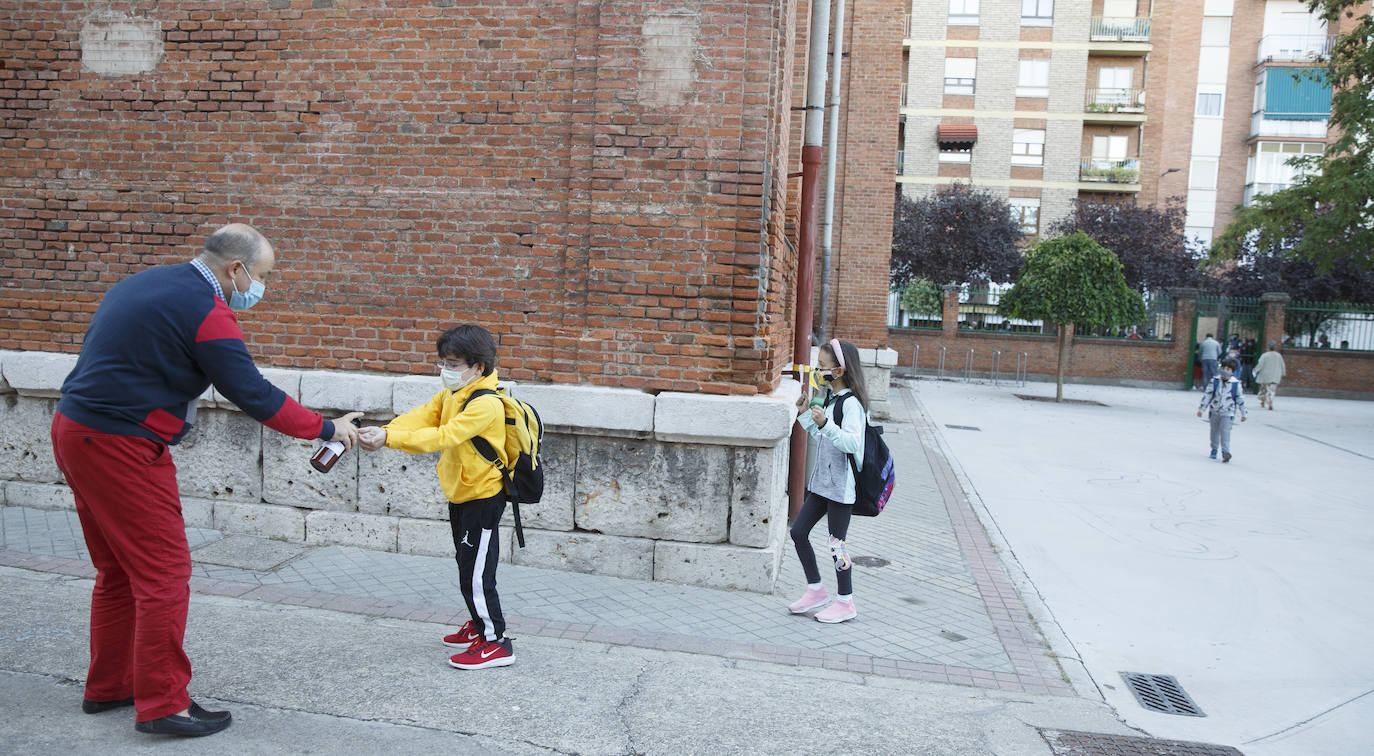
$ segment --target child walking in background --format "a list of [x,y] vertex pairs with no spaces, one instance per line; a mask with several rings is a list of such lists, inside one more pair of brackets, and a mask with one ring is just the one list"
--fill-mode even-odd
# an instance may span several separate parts
[[[858,616],[852,594],[852,564],[845,541],[855,499],[855,479],[845,455],[854,455],[856,467],[862,467],[868,401],[857,350],[853,343],[832,340],[819,348],[818,366],[828,390],[821,406],[808,406],[810,398],[805,386],[797,404],[799,415],[796,421],[817,441],[815,461],[802,508],[792,525],[790,534],[809,583],[805,593],[788,607],[793,614],[800,614],[824,607],[814,618],[820,622],[840,623]],[[814,551],[809,540],[810,532],[823,516],[827,520],[830,550],[837,578],[837,599],[833,604],[822,583]],[[835,407],[845,401],[842,411],[842,427],[834,421]]]
[[1197,416],[1202,417],[1203,409],[1207,409],[1210,428],[1211,459],[1216,459],[1219,445],[1221,450],[1223,462],[1228,462],[1233,458],[1230,449],[1230,435],[1236,412],[1239,411],[1242,423],[1246,420],[1247,414],[1245,405],[1243,388],[1235,375],[1238,365],[1237,360],[1229,358],[1222,362],[1219,375],[1213,378],[1204,388],[1204,392]]
[[507,467],[505,436],[505,413],[502,401],[492,394],[471,398],[474,391],[497,389],[496,344],[490,333],[477,325],[460,325],[446,331],[437,339],[438,366],[444,388],[424,404],[402,415],[383,427],[366,427],[359,430],[360,445],[371,452],[385,446],[413,454],[442,451],[436,470],[446,498],[460,576],[460,587],[471,618],[459,631],[442,639],[447,646],[467,649],[449,659],[452,666],[466,670],[509,665],[514,663],[512,641],[505,637],[505,623],[496,587],[496,571],[499,558],[498,529],[506,504],[502,471],[481,456],[473,442],[476,437],[485,439]]

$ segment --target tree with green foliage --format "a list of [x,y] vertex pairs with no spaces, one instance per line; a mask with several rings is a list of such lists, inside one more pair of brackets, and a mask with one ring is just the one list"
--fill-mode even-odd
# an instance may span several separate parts
[[1122,326],[1141,322],[1145,316],[1144,302],[1140,294],[1127,286],[1121,264],[1116,255],[1082,232],[1043,241],[1028,253],[1025,267],[1011,290],[1002,296],[998,310],[1005,317],[1030,320],[1037,319],[1056,325],[1057,337],[1056,401],[1062,401],[1065,360],[1075,324],[1093,328]]
[[917,276],[910,279],[901,290],[900,302],[902,310],[908,313],[927,315],[935,315],[938,319],[943,311],[943,297],[942,288],[929,279]]
[[[1338,39],[1324,69],[1325,79],[1333,88],[1329,129],[1337,135],[1324,154],[1304,156],[1289,161],[1304,174],[1293,187],[1258,197],[1252,205],[1241,209],[1212,246],[1214,259],[1238,258],[1247,241],[1261,248],[1277,250],[1315,263],[1322,272],[1328,270],[1339,260],[1349,260],[1365,270],[1374,269],[1374,20],[1367,11]],[[1333,26],[1344,17],[1353,20],[1363,0],[1308,0],[1309,7]]]

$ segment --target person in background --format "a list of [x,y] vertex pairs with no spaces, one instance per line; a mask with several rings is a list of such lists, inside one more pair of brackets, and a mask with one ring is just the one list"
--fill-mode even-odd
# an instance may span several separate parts
[[1218,362],[1222,354],[1221,344],[1214,339],[1213,334],[1207,333],[1205,339],[1198,345],[1197,355],[1202,367],[1202,386],[1204,391],[1217,373]]
[[1285,365],[1284,360],[1274,341],[1270,341],[1266,352],[1260,357],[1255,370],[1255,378],[1259,385],[1259,392],[1258,396],[1261,407],[1273,411],[1273,401],[1278,386],[1285,375]]
[[1223,462],[1229,462],[1232,458],[1230,447],[1230,436],[1235,416],[1238,411],[1243,423],[1247,418],[1243,391],[1238,380],[1234,375],[1239,363],[1229,358],[1222,362],[1219,374],[1204,390],[1204,394],[1196,416],[1201,417],[1204,409],[1208,410],[1211,446],[1210,459],[1216,459],[1220,447]]

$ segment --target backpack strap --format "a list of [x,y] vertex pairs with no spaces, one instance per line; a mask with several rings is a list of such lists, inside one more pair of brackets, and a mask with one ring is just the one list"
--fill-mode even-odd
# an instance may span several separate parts
[[[833,416],[833,421],[842,427],[844,414],[843,407],[846,399],[853,397],[857,398],[855,394],[851,391],[848,395],[838,398],[834,403]],[[846,453],[845,456],[851,469],[855,483],[856,495],[859,477],[859,469],[855,461],[855,456],[851,453]],[[864,444],[864,440],[861,436],[860,444]]]
[[[481,457],[495,466],[501,473],[503,480],[503,495],[508,490],[511,484],[512,470],[508,470],[500,461],[499,455],[487,440],[479,436],[475,436],[470,440]],[[518,502],[511,501],[516,533],[519,545],[523,548],[525,543],[519,510]],[[487,395],[500,396],[499,392],[489,389],[476,389],[465,400],[460,411],[464,411],[473,399]],[[504,418],[503,410],[503,419],[508,424],[514,424],[513,419]],[[508,494],[506,499],[510,501]]]
[[[495,450],[487,440],[479,436],[474,436],[471,440],[481,457],[501,469],[504,477],[506,472]],[[465,411],[468,405],[476,398],[488,395],[499,396],[498,392],[488,389],[476,389],[465,400],[459,412]]]

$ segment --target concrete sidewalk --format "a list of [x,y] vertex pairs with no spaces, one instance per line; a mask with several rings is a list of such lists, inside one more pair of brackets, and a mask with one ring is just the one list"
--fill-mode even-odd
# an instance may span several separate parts
[[[827,750],[873,753],[986,754],[1072,754],[1038,728],[1130,735],[1090,682],[1075,695],[959,485],[958,476],[910,389],[893,390],[911,419],[887,424],[887,437],[900,466],[897,498],[879,519],[855,522],[849,540],[859,565],[855,578],[859,620],[832,627],[786,613],[785,605],[802,586],[801,571],[789,549],[777,595],[765,596],[502,565],[498,574],[519,660],[514,667],[468,673],[449,668],[439,637],[466,619],[451,560],[334,547],[316,548],[189,529],[195,563],[188,649],[196,669],[191,692],[231,704],[238,721],[227,733],[184,747],[262,753],[419,750],[596,753],[792,753]],[[146,746],[121,712],[86,718],[76,705],[85,668],[90,568],[74,512],[0,507],[0,587],[13,607],[0,630],[0,685],[7,694],[0,734],[28,752],[136,751]]]
[[[923,408],[939,427],[938,441],[958,466],[963,483],[1015,572],[1030,576],[1020,586],[1061,654],[1081,693],[1096,687],[1129,723],[1158,736],[1229,744],[1252,756],[1336,756],[1374,753],[1374,653],[1369,642],[1374,610],[1369,601],[1374,539],[1374,403],[1279,396],[1275,411],[1258,410],[1252,395],[1249,422],[1234,424],[1231,463],[1208,460],[1208,425],[1195,417],[1199,393],[1072,385],[1064,397],[1098,404],[1058,404],[1020,399],[1017,394],[1053,397],[1054,386],[1035,383],[1023,388],[922,380],[912,382]],[[1173,675],[1206,715],[1202,718],[1154,713],[1141,707],[1123,683],[1120,672]]]

